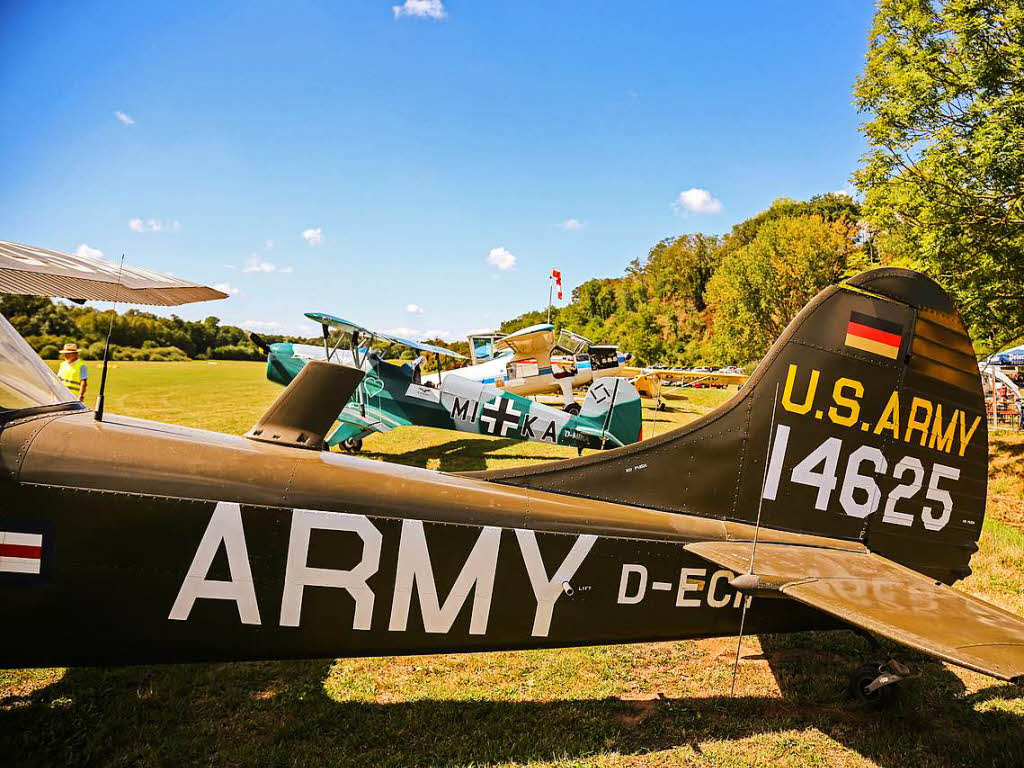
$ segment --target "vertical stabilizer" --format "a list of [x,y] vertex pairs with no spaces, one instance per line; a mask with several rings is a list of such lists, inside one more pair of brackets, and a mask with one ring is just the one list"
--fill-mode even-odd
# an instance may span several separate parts
[[541,466],[474,474],[491,481],[689,514],[753,523],[763,491],[762,526],[865,542],[873,550],[947,583],[967,575],[984,517],[988,458],[985,407],[973,346],[959,315],[943,289],[924,275],[900,268],[871,270],[821,292],[793,320],[736,397],[698,421],[646,441],[605,453]]

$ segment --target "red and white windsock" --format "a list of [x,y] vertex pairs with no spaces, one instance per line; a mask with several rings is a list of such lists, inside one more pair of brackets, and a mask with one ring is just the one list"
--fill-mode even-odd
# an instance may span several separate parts
[[560,300],[562,299],[562,289],[561,274],[559,270],[553,269],[551,273],[551,277],[555,282],[557,289],[557,299]]
[[43,538],[40,534],[0,531],[0,572],[15,573],[37,574],[41,573],[41,563]]

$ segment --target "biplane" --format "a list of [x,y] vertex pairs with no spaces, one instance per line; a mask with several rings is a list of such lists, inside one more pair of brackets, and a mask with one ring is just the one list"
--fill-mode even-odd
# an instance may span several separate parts
[[595,345],[589,339],[564,329],[560,330],[556,341],[554,326],[550,324],[538,324],[507,334],[495,332],[469,335],[471,365],[451,371],[428,375],[428,380],[439,384],[449,374],[491,385],[503,390],[524,396],[560,392],[566,412],[579,413],[580,407],[573,395],[573,388],[585,386],[602,378],[618,376],[629,355],[610,345]]
[[[632,445],[552,463],[456,475],[323,451],[324,436],[366,372],[338,362],[311,359],[246,436],[231,436],[108,414],[101,418],[69,394],[6,320],[0,319],[0,578],[6,632],[0,633],[0,667],[311,658],[520,649],[845,628],[885,638],[929,656],[1007,681],[1024,682],[1024,619],[953,588],[969,572],[985,516],[988,450],[984,403],[973,345],[952,301],[937,283],[913,271],[886,267],[865,272],[822,291],[795,317],[734,399],[692,423]],[[123,279],[92,262],[27,247],[0,244],[0,291],[170,304],[216,297],[210,289],[136,275]],[[883,703],[907,675],[903,662],[867,651],[867,663],[851,675],[851,692],[870,703]]]
[[630,382],[622,378],[607,378],[589,388],[581,410],[573,415],[490,385],[457,375],[461,368],[441,378],[440,385],[423,377],[424,356],[400,365],[387,360],[386,350],[396,345],[433,355],[463,358],[449,349],[378,332],[328,314],[312,312],[305,316],[321,325],[324,342],[322,347],[283,342],[267,345],[257,334],[249,333],[250,338],[267,356],[267,378],[287,387],[310,359],[343,362],[366,372],[364,377],[338,415],[339,426],[326,438],[327,448],[338,446],[351,453],[360,451],[364,437],[404,426],[417,425],[527,441],[597,449],[619,447],[642,439],[642,408],[638,394]]

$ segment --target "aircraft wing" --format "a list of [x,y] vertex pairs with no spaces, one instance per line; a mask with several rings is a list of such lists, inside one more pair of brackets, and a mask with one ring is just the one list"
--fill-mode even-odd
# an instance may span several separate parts
[[376,432],[387,432],[399,426],[409,426],[411,422],[368,403],[364,404],[349,402],[342,411],[338,418],[340,422]]
[[195,302],[227,298],[227,294],[221,291],[148,270],[79,254],[69,254],[12,242],[0,241],[0,293],[6,293],[65,298],[81,302],[87,300],[123,302],[134,304],[173,306]]
[[670,369],[658,369],[633,367],[621,367],[622,375],[633,377],[641,375],[648,375],[655,376],[665,382],[698,382],[710,384],[744,384],[749,379],[749,375],[736,373],[685,371]]
[[410,340],[384,333],[376,333],[375,335],[379,338],[414,349],[459,359],[466,359],[466,357],[449,349],[416,341]]
[[464,356],[449,349],[403,338],[386,333],[373,331],[349,321],[329,314],[314,312],[306,312],[305,317],[330,328],[349,333],[353,332],[380,339],[418,350],[465,360]]
[[[942,660],[1008,681],[1024,684],[1024,618],[963,593],[871,552],[758,542],[753,571],[759,577],[761,590],[775,591],[863,629]],[[714,563],[738,573],[746,573],[750,564],[750,542],[712,542],[691,543],[684,548]]]
[[495,342],[495,349],[511,348],[517,358],[526,358],[533,357],[547,359],[554,344],[554,327],[550,324],[540,324],[528,327],[507,335]]

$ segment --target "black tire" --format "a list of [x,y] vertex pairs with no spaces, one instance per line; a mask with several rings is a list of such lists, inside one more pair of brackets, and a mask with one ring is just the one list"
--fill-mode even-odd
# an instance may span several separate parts
[[868,708],[874,710],[880,710],[892,705],[898,694],[898,683],[893,683],[882,687],[870,693],[867,692],[867,688],[882,672],[879,664],[867,664],[862,666],[850,675],[848,690],[850,696]]
[[343,441],[341,445],[344,450],[349,453],[358,453],[362,447],[362,438],[350,438]]
[[663,402],[659,402],[656,408],[657,412],[662,412],[666,411],[666,404],[662,401]]
[[574,402],[564,406],[563,411],[572,415],[577,415],[581,412],[581,407],[578,403]]

